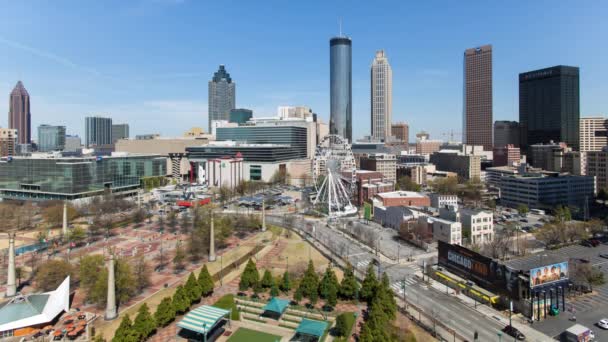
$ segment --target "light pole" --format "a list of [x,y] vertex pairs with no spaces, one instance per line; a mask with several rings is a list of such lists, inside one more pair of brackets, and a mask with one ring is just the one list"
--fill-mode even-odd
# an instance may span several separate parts
[[220,286],[223,286],[223,257],[224,256],[220,255]]

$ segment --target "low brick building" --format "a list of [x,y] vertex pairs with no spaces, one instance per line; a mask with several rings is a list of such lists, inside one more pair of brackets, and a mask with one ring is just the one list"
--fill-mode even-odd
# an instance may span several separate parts
[[387,207],[396,206],[408,206],[425,207],[430,206],[430,198],[417,192],[405,191],[394,191],[392,192],[379,193],[374,197],[381,202],[383,206]]

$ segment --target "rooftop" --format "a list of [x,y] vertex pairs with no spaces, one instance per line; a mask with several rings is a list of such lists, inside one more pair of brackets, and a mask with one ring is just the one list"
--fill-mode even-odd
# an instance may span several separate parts
[[410,198],[423,198],[427,197],[422,194],[417,192],[407,191],[393,191],[395,192],[390,192],[380,193],[376,195],[382,198],[401,198],[405,197]]

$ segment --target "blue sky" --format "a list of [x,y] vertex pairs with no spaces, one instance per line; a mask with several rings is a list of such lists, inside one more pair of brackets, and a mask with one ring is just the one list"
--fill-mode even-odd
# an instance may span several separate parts
[[[358,137],[369,134],[369,68],[376,49],[385,49],[393,69],[393,120],[409,122],[411,134],[424,128],[437,138],[449,130],[460,131],[462,116],[462,54],[465,49],[488,43],[494,46],[494,119],[518,119],[518,73],[559,64],[573,65],[581,67],[581,116],[587,116],[607,113],[608,2],[576,1],[310,1],[209,1],[198,0],[50,1],[4,1],[0,13],[0,98],[0,113],[8,113],[8,93],[21,78],[31,95],[33,129],[43,123],[68,125],[68,133],[83,134],[84,115],[96,114],[109,115],[118,123],[128,122],[133,134],[158,132],[164,135],[179,135],[192,126],[207,126],[207,83],[219,64],[225,64],[237,85],[237,107],[253,108],[255,116],[274,114],[278,105],[308,105],[327,121],[329,102],[329,38],[338,34],[338,18],[342,19],[344,33],[353,38],[353,136]],[[7,126],[7,114],[1,114],[0,126]]]

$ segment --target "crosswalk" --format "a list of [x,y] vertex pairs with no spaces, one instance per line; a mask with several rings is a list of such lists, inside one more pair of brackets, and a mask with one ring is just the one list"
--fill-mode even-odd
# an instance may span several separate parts
[[363,259],[365,260],[358,261],[356,267],[357,268],[362,269],[367,268],[371,261],[371,259]]
[[[403,281],[397,281],[392,284],[391,283],[391,287],[395,292],[397,294],[402,294],[403,292]],[[406,292],[408,286],[412,286],[416,284],[417,282],[415,279],[411,278],[406,278],[405,280]]]

